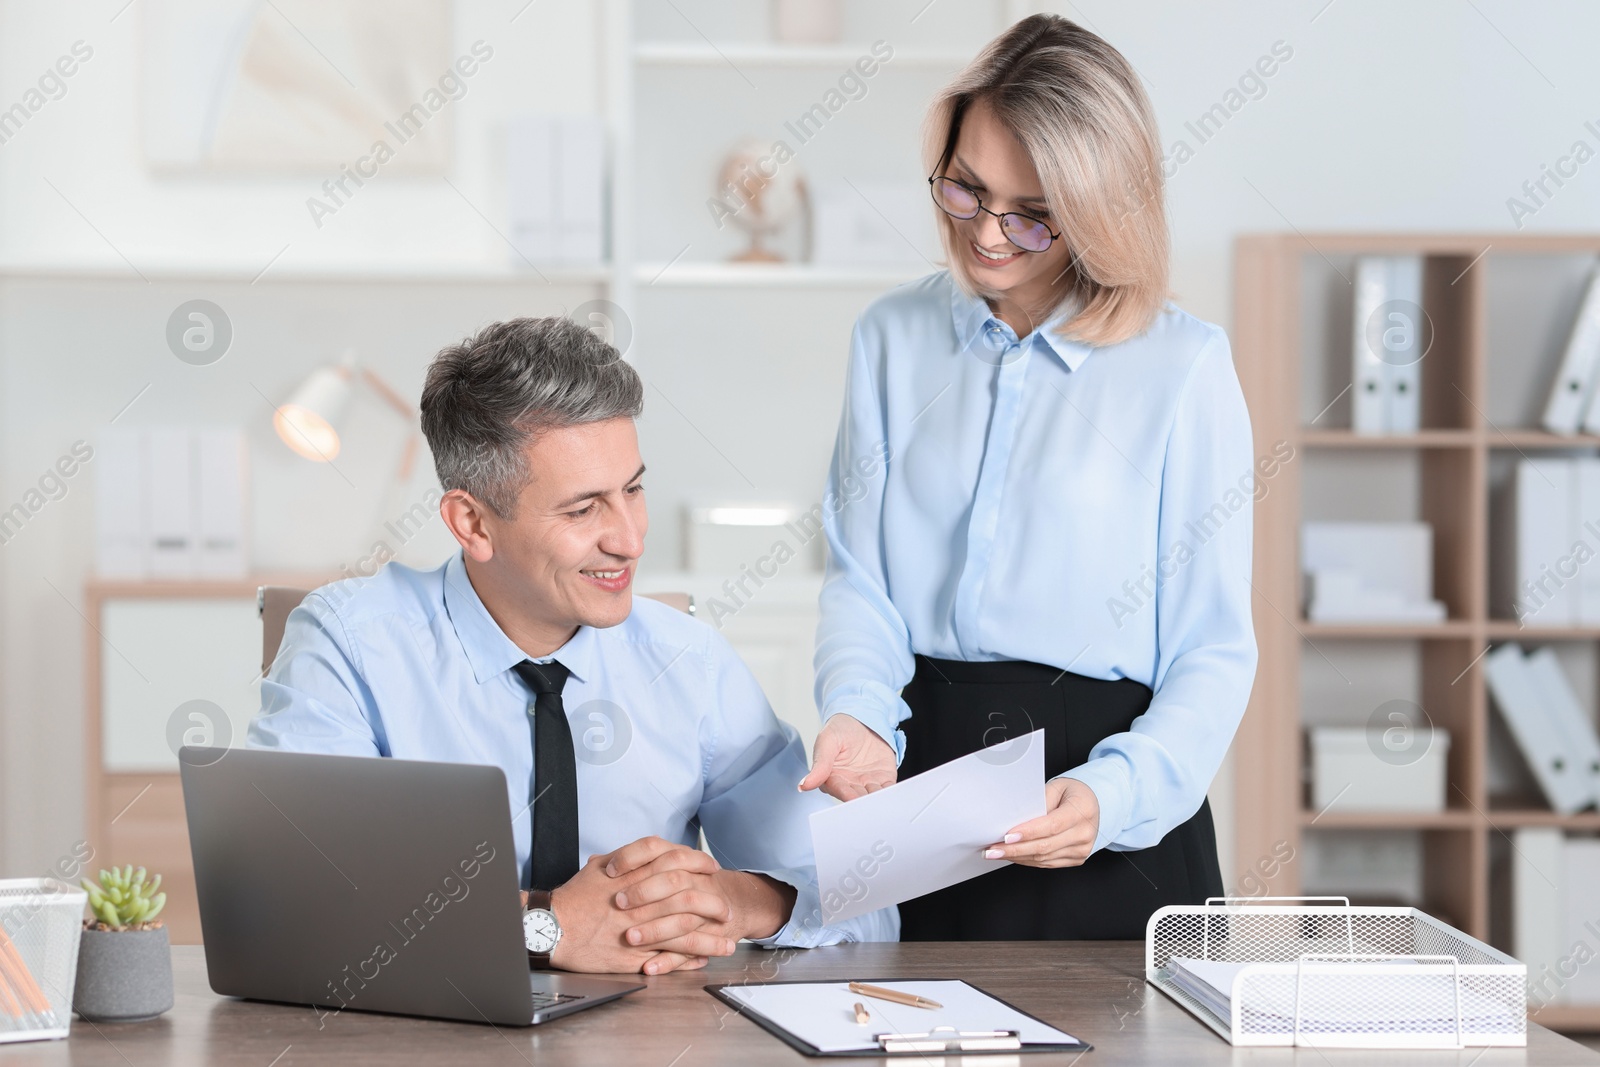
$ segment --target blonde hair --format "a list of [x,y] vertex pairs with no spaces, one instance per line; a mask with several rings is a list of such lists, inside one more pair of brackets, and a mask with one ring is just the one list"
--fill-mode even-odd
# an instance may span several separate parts
[[[1059,329],[1064,338],[1104,346],[1134,337],[1149,326],[1168,297],[1169,251],[1160,150],[1152,108],[1135,72],[1120,53],[1100,37],[1057,15],[1035,14],[1016,23],[987,46],[933,101],[924,128],[924,158],[929,174],[943,174],[953,155],[963,118],[976,102],[986,103],[1026,150],[1036,168],[1050,212],[1070,251],[1069,284],[1046,318],[1070,303],[1076,311]],[[967,267],[953,219],[935,207],[945,252],[954,279],[969,294],[990,297]]]

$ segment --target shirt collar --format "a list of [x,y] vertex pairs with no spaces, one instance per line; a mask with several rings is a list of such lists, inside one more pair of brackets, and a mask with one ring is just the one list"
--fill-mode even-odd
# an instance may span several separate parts
[[[447,612],[477,681],[481,684],[503,673],[529,657],[508,637],[491,616],[472,584],[465,567],[463,554],[459,551],[449,559],[445,569],[444,601]],[[593,628],[585,625],[579,627],[571,639],[551,656],[567,668],[571,676],[582,682],[590,676],[594,659],[596,635]]]
[[[1009,327],[994,316],[986,301],[980,296],[968,294],[950,276],[952,319],[958,351],[964,351],[978,339],[981,333],[992,326],[1002,331],[1008,341],[1014,335]],[[1042,343],[1059,357],[1070,370],[1076,371],[1091,350],[1089,346],[1062,338],[1058,329],[1076,310],[1075,301],[1069,301],[1066,306],[1031,335],[1036,344]]]

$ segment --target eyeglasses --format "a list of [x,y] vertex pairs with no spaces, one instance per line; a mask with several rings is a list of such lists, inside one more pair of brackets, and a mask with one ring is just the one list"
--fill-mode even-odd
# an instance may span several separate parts
[[1002,233],[1013,245],[1026,252],[1036,253],[1045,251],[1062,234],[1052,231],[1046,223],[1029,215],[1016,212],[997,213],[984,206],[977,192],[957,180],[942,176],[933,176],[928,179],[934,201],[947,214],[954,218],[965,220],[974,219],[981,211],[998,218]]

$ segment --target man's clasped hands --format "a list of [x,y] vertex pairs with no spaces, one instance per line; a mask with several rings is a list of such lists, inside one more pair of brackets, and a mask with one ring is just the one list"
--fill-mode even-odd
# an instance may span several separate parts
[[563,933],[551,957],[551,965],[569,971],[658,974],[705,966],[709,957],[731,955],[740,939],[771,937],[789,920],[796,894],[793,887],[762,874],[723,869],[712,856],[700,850],[655,837],[644,837],[609,854],[592,856],[574,877],[553,891],[551,905]]

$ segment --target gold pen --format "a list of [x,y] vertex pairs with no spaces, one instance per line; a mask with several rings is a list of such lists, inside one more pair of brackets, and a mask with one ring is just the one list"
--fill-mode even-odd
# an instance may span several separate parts
[[859,1024],[864,1024],[870,1021],[870,1015],[864,1005],[857,1001],[854,1006],[855,1021]]
[[927,998],[884,987],[851,981],[848,987],[851,992],[908,1006],[929,1009],[941,1009],[942,1004]]

